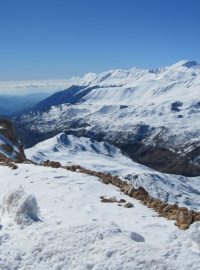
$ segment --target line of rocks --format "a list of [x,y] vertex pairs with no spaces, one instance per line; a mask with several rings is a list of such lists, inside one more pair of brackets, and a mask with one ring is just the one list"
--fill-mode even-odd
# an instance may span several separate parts
[[104,173],[91,170],[85,168],[79,165],[61,166],[60,162],[50,161],[48,160],[41,164],[41,165],[49,167],[66,169],[73,172],[77,172],[86,174],[97,177],[105,184],[111,184],[119,188],[121,192],[127,195],[140,201],[145,205],[150,208],[154,209],[159,215],[166,218],[170,220],[176,220],[175,225],[179,227],[180,229],[184,230],[188,229],[193,222],[200,221],[200,212],[196,212],[192,210],[189,210],[185,207],[180,207],[176,204],[171,204],[164,202],[149,195],[149,193],[141,186],[136,189],[134,186],[126,181],[121,180],[118,176],[113,176],[109,173]]

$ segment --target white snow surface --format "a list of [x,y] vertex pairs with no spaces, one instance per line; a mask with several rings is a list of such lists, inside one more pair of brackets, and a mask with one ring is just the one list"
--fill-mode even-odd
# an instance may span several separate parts
[[118,175],[124,179],[130,181],[136,187],[142,186],[154,197],[170,203],[176,203],[182,206],[185,206],[190,209],[196,210],[200,210],[200,177],[186,177],[177,175],[161,173],[132,161],[132,160],[122,154],[118,148],[104,142],[99,142],[83,137],[79,138],[71,135],[67,135],[64,133],[61,134],[40,143],[29,149],[24,150],[28,159],[38,162],[42,162],[48,159],[48,160],[59,161],[62,165],[66,165],[69,163],[80,165],[89,169],[104,172],[108,172],[114,175]]
[[[34,194],[40,207],[42,221],[34,222],[29,226],[22,226],[15,223],[8,224],[7,216],[1,215],[0,246],[0,270],[36,270],[84,270],[88,269],[101,270],[131,270],[135,269],[146,270],[152,269],[163,270],[198,270],[200,262],[199,233],[200,224],[196,223],[187,231],[180,231],[172,222],[158,216],[155,212],[135,200],[124,195],[115,187],[101,183],[97,178],[83,174],[75,173],[61,169],[56,169],[25,164],[21,164],[17,170],[12,170],[7,167],[0,166],[0,189],[0,202],[10,189],[16,191],[21,186],[26,194]],[[118,199],[122,198],[133,203],[134,207],[129,209],[113,204],[100,203],[100,195],[114,196]]]
[[20,187],[10,191],[6,194],[3,200],[2,211],[2,215],[5,220],[5,216],[7,216],[7,219],[19,225],[29,225],[40,220],[39,217],[39,208],[35,196],[26,193],[21,186]]
[[[77,104],[69,104],[68,100],[63,100],[63,104],[55,106],[51,106],[47,111],[24,115],[20,120],[32,130],[42,132],[51,132],[56,129],[63,130],[68,126],[68,122],[73,120],[76,123],[79,119],[90,126],[85,128],[97,133],[99,130],[113,132],[122,132],[137,133],[137,127],[143,124],[155,129],[145,143],[154,144],[153,137],[159,135],[167,147],[176,148],[184,152],[191,151],[193,146],[199,142],[200,132],[199,126],[200,122],[200,66],[197,62],[183,60],[171,66],[153,70],[147,70],[136,68],[128,70],[113,70],[98,74],[88,74],[81,78],[77,79],[77,85],[91,88]],[[74,97],[85,91],[81,89]],[[193,162],[199,162],[198,160]]]
[[[62,169],[56,169],[26,164],[19,164],[19,168],[15,171],[7,167],[0,166],[0,204],[2,201],[0,221],[0,270],[84,270],[88,269],[103,270],[198,270],[200,263],[200,222],[195,223],[186,231],[180,231],[173,222],[160,217],[157,213],[143,205],[138,201],[121,193],[119,189],[111,185],[104,185],[95,177],[72,172]],[[185,151],[191,151],[193,144],[198,144],[200,132],[199,128],[200,100],[200,67],[195,61],[182,61],[174,65],[156,70],[143,70],[136,68],[129,70],[114,70],[98,74],[88,74],[81,78],[73,78],[73,84],[77,79],[77,85],[88,86],[92,88],[83,98],[79,104],[68,104],[64,102],[60,105],[51,107],[46,111],[23,116],[24,124],[34,131],[45,132],[66,129],[68,121],[82,120],[89,125],[85,128],[96,133],[100,130],[133,132],[142,123],[156,128],[155,132],[159,133],[162,138],[169,147],[183,147]],[[190,178],[160,173],[133,162],[122,154],[119,149],[108,144],[96,142],[89,139],[60,134],[25,151],[29,158],[39,162],[47,159],[59,161],[63,164],[78,164],[97,171],[110,172],[134,183],[135,186],[142,186],[149,191],[152,196],[193,209],[199,210],[200,202],[200,177]],[[99,197],[103,195],[132,202],[135,207],[128,209],[114,203],[101,203]],[[177,103],[174,111],[171,103]]]

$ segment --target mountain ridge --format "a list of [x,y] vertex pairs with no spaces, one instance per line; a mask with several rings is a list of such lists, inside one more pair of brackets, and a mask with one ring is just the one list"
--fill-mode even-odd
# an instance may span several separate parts
[[[198,161],[200,157],[199,137],[200,133],[199,127],[200,101],[200,65],[194,61],[180,61],[174,65],[156,70],[143,70],[136,68],[129,70],[118,70],[105,72],[97,75],[92,74],[86,75],[81,79],[79,84],[57,93],[44,100],[30,112],[23,115],[15,119],[16,126],[22,139],[28,147],[32,146],[40,141],[51,137],[63,131],[76,136],[83,136],[110,143],[120,148],[123,152],[134,160],[143,164],[164,172],[193,176],[200,174],[200,166]],[[27,141],[30,133],[34,136],[34,141]]]

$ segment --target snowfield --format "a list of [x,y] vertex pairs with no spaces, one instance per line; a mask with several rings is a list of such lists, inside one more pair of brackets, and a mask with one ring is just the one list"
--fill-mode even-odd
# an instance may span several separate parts
[[29,149],[25,150],[27,158],[36,162],[43,162],[46,160],[60,161],[63,166],[69,163],[80,165],[89,169],[104,172],[108,172],[114,175],[118,175],[122,178],[131,182],[136,187],[142,186],[154,197],[173,204],[174,203],[184,206],[190,209],[199,211],[200,207],[200,177],[186,177],[178,175],[168,174],[161,173],[132,161],[131,159],[123,155],[119,149],[105,142],[98,142],[85,137],[78,138],[78,137],[61,133],[54,137],[40,143]]
[[[75,269],[115,270],[152,269],[167,270],[199,269],[200,259],[200,223],[194,223],[187,232],[181,231],[170,221],[160,217],[152,210],[144,206],[137,201],[120,193],[118,189],[110,185],[103,185],[97,178],[77,173],[70,172],[63,169],[56,169],[25,164],[21,164],[17,170],[12,170],[7,167],[0,166],[1,183],[0,200],[2,202],[0,240],[0,270],[29,269],[45,270],[50,269],[56,270]],[[99,197],[103,195],[108,196],[114,196],[118,199],[122,198],[133,203],[135,207],[128,209],[114,203],[101,203]],[[39,208],[35,213],[40,216],[40,220],[29,223],[20,224],[12,217],[21,214],[28,214],[37,208],[35,202]],[[22,198],[36,198],[26,207],[21,207],[26,200]],[[15,202],[10,209],[10,202]]]

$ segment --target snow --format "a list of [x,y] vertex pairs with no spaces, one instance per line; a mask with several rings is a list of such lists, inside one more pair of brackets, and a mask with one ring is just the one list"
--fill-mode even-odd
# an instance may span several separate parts
[[[25,164],[13,171],[9,168],[0,166],[0,182],[1,186],[0,197],[1,202],[9,189],[16,190],[21,186],[27,194],[35,194],[43,218],[41,222],[35,222],[31,225],[22,227],[14,223],[12,226],[8,226],[7,220],[2,214],[1,218],[0,243],[0,269],[36,269],[40,270],[77,269],[83,270],[87,269],[112,270],[120,269],[124,270],[141,269],[186,269],[198,269],[200,261],[199,254],[194,250],[191,242],[195,237],[199,238],[198,233],[199,224],[196,222],[196,230],[191,238],[189,231],[184,232],[174,226],[173,222],[157,216],[155,212],[135,200],[124,195],[116,188],[110,185],[103,185],[97,178],[60,169],[55,169]],[[101,203],[99,198],[101,195],[114,196],[118,199],[122,198],[133,203],[134,207],[129,209],[119,206],[115,203]]]
[[[186,231],[179,230],[172,221],[159,217],[157,213],[143,205],[138,201],[121,193],[119,189],[111,185],[104,185],[98,178],[75,172],[30,164],[19,164],[16,171],[0,165],[0,203],[2,203],[0,221],[0,269],[5,270],[49,270],[84,270],[88,269],[99,270],[189,270],[198,270],[200,263],[200,222],[196,222]],[[119,133],[119,139],[127,133],[127,140],[134,140],[134,136],[142,133],[141,124],[151,133],[144,143],[154,143],[153,138],[159,134],[164,144],[174,151],[178,148],[181,155],[193,149],[194,145],[199,143],[199,135],[200,66],[194,61],[182,61],[171,66],[155,70],[142,70],[138,68],[127,70],[113,70],[99,74],[88,74],[81,78],[73,78],[72,84],[76,81],[79,86],[91,87],[78,104],[64,104],[50,107],[47,111],[37,112],[22,116],[22,124],[33,131],[46,132],[62,131],[78,123],[83,124],[86,131],[97,134],[103,130],[110,133],[111,138],[115,141],[115,132]],[[160,173],[132,161],[121,153],[119,149],[107,143],[62,133],[25,151],[27,157],[39,163],[47,159],[59,161],[63,164],[78,164],[90,169],[105,172],[109,172],[133,183],[135,187],[143,186],[152,196],[171,203],[177,203],[190,209],[200,210],[200,177],[191,178]],[[115,203],[101,203],[100,196],[123,199],[133,204],[133,208],[126,208]],[[179,112],[172,110],[172,104],[177,102]],[[22,82],[21,87],[25,88],[27,83]],[[37,88],[37,84],[26,86]]]
[[19,225],[29,225],[33,223],[34,222],[39,221],[39,209],[36,198],[32,195],[30,194],[26,194],[22,187],[20,187],[8,192],[5,196],[3,200],[2,213],[3,218],[8,217],[8,220],[12,220],[10,221],[16,223]]
[[142,186],[154,197],[173,204],[174,203],[184,206],[192,210],[199,210],[200,206],[200,177],[186,177],[178,175],[168,174],[161,173],[132,161],[132,160],[122,154],[118,148],[104,142],[99,142],[83,137],[79,138],[71,135],[66,135],[64,132],[54,137],[40,143],[29,149],[25,149],[26,156],[30,159],[36,162],[41,162],[48,160],[59,161],[63,165],[67,165],[68,163],[81,165],[89,169],[104,172],[108,172],[114,175],[118,175],[124,179],[131,182],[136,187]]
[[[83,137],[79,138],[72,135],[65,135],[65,133],[61,133],[54,137],[37,144],[33,148],[27,149],[25,151],[27,158],[28,158],[36,162],[42,162],[48,159],[50,160],[59,161],[64,165],[69,162],[76,164],[80,164],[89,168],[99,170],[110,171],[114,174],[118,173],[117,167],[119,166],[121,171],[128,172],[132,172],[131,167],[134,164],[128,157],[124,156],[118,148],[105,142],[98,142],[94,140],[87,138]],[[146,167],[138,165],[137,171],[151,171],[151,169],[147,169]]]
[[188,236],[191,242],[192,247],[195,252],[200,253],[200,222],[199,222],[192,224],[192,225],[189,231],[188,232]]
[[[183,60],[171,66],[155,70],[146,70],[135,68],[128,70],[112,70],[98,74],[90,74],[76,80],[79,87],[85,85],[86,92],[77,104],[70,104],[63,100],[63,104],[51,107],[46,111],[23,115],[20,120],[20,124],[26,125],[27,129],[36,132],[50,133],[56,130],[62,131],[69,128],[74,123],[81,123],[86,124],[86,129],[88,133],[93,133],[97,134],[101,131],[107,132],[109,140],[121,131],[124,139],[127,133],[131,140],[134,141],[134,134],[137,134],[138,126],[145,125],[149,127],[149,134],[142,142],[146,144],[155,144],[154,139],[157,135],[162,139],[161,144],[167,148],[171,148],[183,155],[187,153],[186,145],[194,141],[199,142],[200,132],[199,127],[200,111],[198,103],[200,100],[200,65],[192,61]],[[172,110],[172,104],[180,101],[179,111]],[[82,87],[79,92],[75,94],[75,97],[84,91]],[[192,149],[196,146],[192,145]]]

